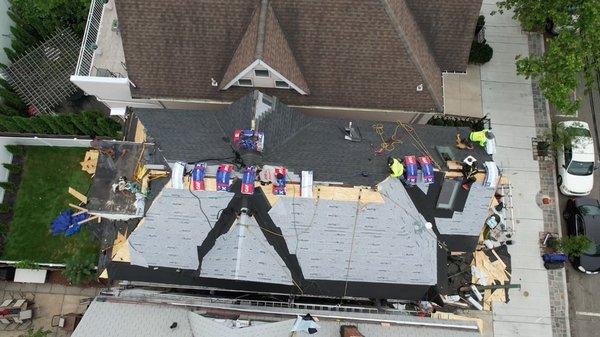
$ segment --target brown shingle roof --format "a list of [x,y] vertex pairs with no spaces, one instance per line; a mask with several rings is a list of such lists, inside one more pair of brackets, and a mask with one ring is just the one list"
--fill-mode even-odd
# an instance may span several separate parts
[[309,92],[308,86],[297,63],[273,10],[267,1],[263,0],[261,5],[257,6],[251,18],[250,23],[239,44],[220,84],[219,88],[222,89],[234,79],[239,74],[256,60],[261,60],[274,69],[305,92]]
[[231,60],[224,75],[219,87],[221,89],[230,82],[242,71],[255,61],[256,57],[256,51],[259,32],[260,10],[258,6],[252,14],[250,22]]
[[[277,23],[281,29],[265,29],[264,61],[299,86],[310,87],[310,95],[301,95],[292,90],[280,89],[266,89],[265,93],[277,96],[288,105],[343,107],[427,112],[440,111],[441,91],[441,76],[438,52],[430,38],[433,31],[423,32],[425,14],[416,14],[414,19],[404,0],[306,0],[300,1],[270,0],[273,16],[265,23],[276,28]],[[233,101],[247,94],[252,88],[234,87],[224,90],[211,86],[211,78],[219,80],[224,79],[228,70],[241,67],[234,59],[246,62],[253,38],[243,47],[244,36],[250,29],[256,8],[260,6],[261,0],[174,0],[158,3],[141,0],[121,0],[116,3],[129,77],[137,87],[132,89],[134,97],[201,99]],[[460,39],[454,33],[447,36],[446,49],[456,46],[454,52],[462,55]],[[459,0],[456,6],[465,6],[458,11],[475,11],[467,0]],[[450,70],[462,71],[466,70],[466,57],[455,68]],[[458,25],[475,26],[464,22],[465,14]],[[446,36],[440,27],[435,36]],[[418,84],[424,84],[424,91],[416,91]]]
[[422,32],[428,41],[430,47],[433,51],[440,68],[444,71],[451,71],[462,72],[466,71],[466,66],[472,39],[477,20],[482,4],[482,0],[454,0],[450,1],[428,0],[407,0],[406,2],[411,9],[416,20]]
[[268,5],[268,11],[266,17],[264,37],[264,44],[262,58],[267,64],[276,70],[287,79],[296,85],[306,93],[310,93],[309,88],[284,34],[278,20],[272,7]]

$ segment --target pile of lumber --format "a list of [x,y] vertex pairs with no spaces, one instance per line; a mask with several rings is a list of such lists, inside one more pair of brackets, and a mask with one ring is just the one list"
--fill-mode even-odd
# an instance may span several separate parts
[[82,168],[82,170],[92,175],[95,174],[99,156],[99,151],[97,150],[90,150],[86,152],[84,159],[80,164]]
[[[476,251],[471,265],[472,269],[472,283],[484,286],[497,285],[504,285],[509,283],[511,275],[507,270],[507,266],[501,259],[495,251],[491,250],[497,260],[492,262],[488,256],[482,251]],[[498,289],[485,289],[483,296],[483,306],[484,310],[491,310],[492,302],[505,302],[506,296],[505,289],[502,288]]]

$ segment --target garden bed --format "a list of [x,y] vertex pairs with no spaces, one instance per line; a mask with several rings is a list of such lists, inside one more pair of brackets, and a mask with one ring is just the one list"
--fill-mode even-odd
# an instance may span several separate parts
[[5,200],[13,202],[12,209],[12,219],[10,223],[7,238],[2,253],[2,259],[9,260],[27,260],[35,262],[64,263],[67,257],[80,254],[97,256],[99,247],[98,243],[84,226],[81,232],[69,238],[62,236],[52,236],[50,232],[50,224],[60,213],[68,208],[68,203],[76,201],[67,193],[68,187],[72,187],[84,193],[88,190],[91,184],[91,177],[81,170],[79,163],[84,157],[86,148],[44,147],[25,147],[21,177],[14,201],[10,197]]

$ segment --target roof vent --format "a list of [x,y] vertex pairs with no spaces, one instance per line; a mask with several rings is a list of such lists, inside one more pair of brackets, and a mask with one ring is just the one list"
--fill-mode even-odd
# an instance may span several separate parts
[[349,122],[349,126],[345,128],[345,134],[344,138],[347,140],[356,142],[361,141],[361,138],[359,130],[353,126],[352,122]]
[[418,86],[417,84],[416,91],[419,92],[423,91],[423,84],[419,84]]
[[211,78],[211,84],[213,87],[217,87],[218,86],[218,82],[213,78]]

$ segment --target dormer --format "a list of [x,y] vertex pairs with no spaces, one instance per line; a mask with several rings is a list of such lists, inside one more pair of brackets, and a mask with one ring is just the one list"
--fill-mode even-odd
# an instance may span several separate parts
[[307,95],[309,90],[305,80],[271,6],[268,0],[263,0],[253,13],[250,23],[237,48],[221,82],[220,90],[226,90],[233,86],[264,88],[274,88],[288,90],[294,90],[303,95]]

